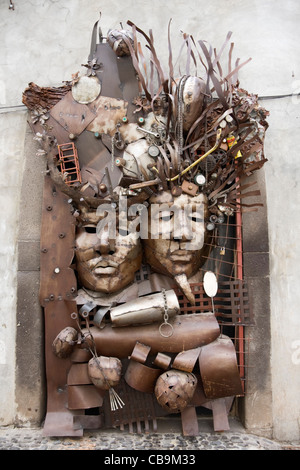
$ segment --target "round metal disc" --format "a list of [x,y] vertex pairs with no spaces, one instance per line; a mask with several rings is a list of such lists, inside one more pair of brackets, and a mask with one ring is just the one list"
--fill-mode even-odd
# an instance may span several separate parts
[[160,152],[159,148],[155,145],[150,145],[148,149],[148,154],[152,157],[154,158],[159,156]]
[[79,103],[83,104],[87,104],[93,102],[99,95],[101,91],[101,85],[97,77],[93,76],[84,76],[79,78],[78,82],[72,86],[72,95],[75,100]]
[[204,175],[200,173],[199,173],[195,176],[194,181],[195,183],[199,185],[204,185],[206,181],[206,179]]
[[217,279],[214,273],[210,271],[209,271],[205,273],[203,281],[203,286],[206,293],[209,297],[213,297],[216,295],[218,288],[218,284]]

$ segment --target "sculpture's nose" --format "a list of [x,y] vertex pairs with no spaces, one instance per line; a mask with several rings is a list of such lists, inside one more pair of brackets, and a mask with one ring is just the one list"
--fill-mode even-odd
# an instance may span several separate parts
[[186,241],[191,239],[192,237],[192,227],[190,221],[184,211],[182,210],[177,213],[175,218],[174,219],[173,234],[172,232],[173,238],[173,239],[180,242],[181,241]]
[[95,251],[99,251],[100,255],[107,254],[111,254],[115,251],[115,247],[114,240],[110,239],[109,236],[109,231],[107,230],[102,230],[98,235],[99,240],[94,247]]

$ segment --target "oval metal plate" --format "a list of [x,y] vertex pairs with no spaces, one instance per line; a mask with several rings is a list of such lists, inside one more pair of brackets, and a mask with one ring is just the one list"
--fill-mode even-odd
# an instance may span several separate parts
[[209,297],[213,297],[216,295],[218,288],[218,284],[217,279],[214,273],[210,271],[209,271],[205,273],[203,281],[203,286],[206,293]]

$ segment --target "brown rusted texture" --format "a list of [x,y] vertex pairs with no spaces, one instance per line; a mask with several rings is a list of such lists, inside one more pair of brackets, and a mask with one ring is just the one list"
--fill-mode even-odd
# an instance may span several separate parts
[[221,335],[217,340],[202,348],[199,357],[199,364],[205,396],[209,399],[215,399],[228,396],[243,395],[242,385],[237,366],[236,353],[233,343],[230,338]]
[[61,301],[55,300],[46,304],[44,309],[45,321],[45,358],[47,382],[47,412],[43,429],[44,435],[51,436],[62,436],[66,435],[73,436],[81,436],[83,433],[83,429],[73,429],[73,421],[74,413],[65,405],[68,401],[67,374],[72,364],[70,357],[62,359],[58,357],[53,353],[52,346],[54,340],[61,331],[71,325],[76,329],[76,323],[71,320],[71,313],[77,308],[75,301]]
[[130,359],[134,360],[134,361],[142,363],[146,362],[148,356],[151,350],[151,348],[150,347],[139,342],[137,342],[131,354]]
[[173,335],[168,338],[161,336],[159,333],[157,324],[114,328],[108,324],[103,330],[96,327],[92,327],[88,330],[84,329],[81,331],[86,338],[86,342],[89,343],[89,332],[92,334],[94,343],[98,354],[122,358],[129,357],[137,341],[150,346],[153,354],[160,352],[173,353],[179,352],[201,346],[209,343],[217,339],[220,333],[219,326],[214,315],[210,314],[179,315],[171,319],[170,322],[173,326]]
[[46,306],[50,302],[55,300],[66,301],[73,299],[77,291],[77,281],[74,271],[71,267],[74,255],[75,221],[71,213],[70,206],[68,202],[67,196],[60,191],[53,182],[50,177],[46,177],[44,187],[41,236],[40,245],[41,249],[40,264],[40,302],[42,306]]
[[175,369],[181,370],[187,372],[192,372],[195,366],[195,365],[200,353],[200,348],[197,348],[193,349],[188,349],[190,350],[180,352],[175,358],[171,366]]
[[197,379],[195,375],[190,373],[172,369],[163,373],[156,382],[155,390],[155,394],[159,404],[166,410],[167,410],[171,413],[175,413],[182,412],[187,407],[191,400],[195,391],[197,384]]
[[162,371],[159,369],[150,367],[144,364],[142,364],[133,360],[130,360],[124,377],[127,384],[136,390],[147,393],[153,393],[157,379],[160,375]]
[[197,436],[199,433],[199,429],[197,413],[196,408],[192,406],[188,406],[182,410],[181,413],[182,428],[182,432],[184,436]]
[[34,110],[38,108],[49,110],[59,102],[71,89],[71,85],[66,85],[59,87],[41,87],[32,82],[30,82],[28,86],[23,93],[22,102],[26,105],[29,110]]
[[50,113],[53,118],[70,134],[71,133],[76,136],[80,135],[83,130],[95,119],[96,115],[90,109],[87,105],[76,102],[74,99],[71,92],[69,92],[51,109]]

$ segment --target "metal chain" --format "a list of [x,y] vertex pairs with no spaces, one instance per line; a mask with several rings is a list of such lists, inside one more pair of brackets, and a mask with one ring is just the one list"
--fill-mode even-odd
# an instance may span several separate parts
[[[165,337],[169,337],[173,335],[173,326],[168,322],[169,318],[168,309],[167,299],[165,290],[163,287],[162,292],[164,300],[164,317],[163,315],[164,320],[162,324],[160,325],[159,330],[161,336]],[[167,329],[167,334],[162,331],[165,329]],[[169,333],[168,331],[169,328]]]

